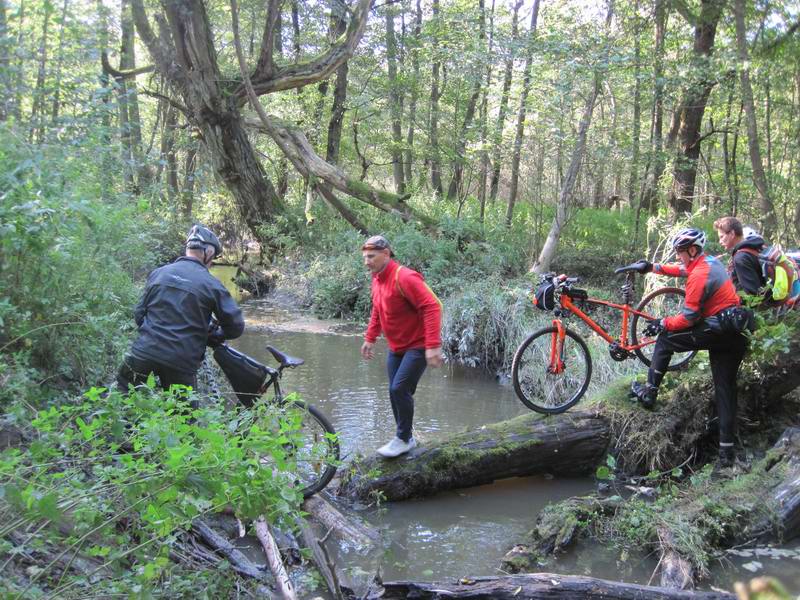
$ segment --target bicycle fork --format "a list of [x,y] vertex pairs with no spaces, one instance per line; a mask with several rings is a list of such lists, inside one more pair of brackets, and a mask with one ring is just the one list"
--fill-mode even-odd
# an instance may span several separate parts
[[564,372],[565,366],[563,359],[564,353],[565,329],[562,322],[558,319],[554,319],[552,323],[555,328],[551,335],[550,353],[549,362],[547,369],[548,373],[553,374],[560,374]]

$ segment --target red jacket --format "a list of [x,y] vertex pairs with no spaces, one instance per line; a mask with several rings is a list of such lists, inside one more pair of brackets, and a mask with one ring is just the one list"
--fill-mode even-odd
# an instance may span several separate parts
[[726,269],[719,260],[712,256],[700,254],[685,268],[679,264],[664,265],[660,264],[653,265],[653,273],[677,277],[687,277],[684,306],[680,314],[664,318],[664,328],[669,331],[683,330],[692,327],[701,319],[714,315],[726,308],[740,304],[740,300]]
[[381,333],[386,337],[390,350],[396,353],[416,348],[432,349],[440,347],[441,305],[438,299],[425,283],[423,277],[415,271],[406,267],[401,267],[394,260],[390,260],[382,271],[372,275],[372,308],[370,320],[365,336],[367,342],[374,343]]

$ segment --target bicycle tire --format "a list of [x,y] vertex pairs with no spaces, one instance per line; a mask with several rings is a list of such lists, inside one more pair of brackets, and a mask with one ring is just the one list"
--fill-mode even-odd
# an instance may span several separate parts
[[[583,338],[570,329],[565,328],[565,354],[564,361],[567,368],[563,374],[547,373],[551,341],[550,336],[557,331],[555,325],[536,331],[523,341],[515,353],[512,364],[512,380],[516,394],[525,406],[534,411],[546,414],[558,414],[566,411],[580,400],[588,388],[592,373],[591,355]],[[583,375],[575,373],[576,369],[569,369],[569,364],[575,361],[583,361]],[[567,338],[576,342],[567,348]]]
[[[675,287],[664,287],[656,290],[644,297],[636,308],[637,311],[646,312],[657,318],[661,318],[675,314],[679,305],[683,304],[685,293],[683,289]],[[697,351],[674,353],[667,370],[673,371],[681,369],[687,365],[697,353]],[[635,313],[632,318],[630,334],[633,345],[637,345],[641,337],[640,332],[646,324],[646,320]],[[635,353],[639,360],[647,366],[651,365],[651,354],[645,349],[654,349],[654,344],[643,348],[636,349]]]
[[298,409],[303,416],[301,431],[305,442],[302,448],[296,449],[295,459],[297,467],[298,484],[304,486],[300,489],[305,499],[321,491],[329,484],[336,472],[340,454],[340,450],[335,429],[326,416],[317,408],[303,401],[295,400],[287,403],[286,406]]

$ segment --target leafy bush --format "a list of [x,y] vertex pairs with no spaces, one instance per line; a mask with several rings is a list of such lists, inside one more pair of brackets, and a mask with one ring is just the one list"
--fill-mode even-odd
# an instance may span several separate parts
[[[287,451],[298,433],[298,417],[262,403],[246,413],[228,410],[222,405],[190,411],[186,388],[176,387],[165,393],[155,391],[151,377],[150,386],[128,394],[91,389],[77,401],[55,404],[25,418],[25,428],[30,421],[29,445],[2,450],[0,464],[0,519],[4,536],[18,532],[24,552],[33,548],[50,556],[63,552],[68,557],[90,560],[100,567],[95,577],[62,577],[57,561],[31,572],[19,583],[29,591],[49,592],[52,597],[108,596],[113,592],[139,590],[145,598],[152,592],[179,585],[184,575],[170,559],[180,532],[189,528],[194,518],[230,506],[241,519],[254,519],[263,514],[270,522],[292,525],[303,497],[294,484],[292,456]],[[261,464],[265,456],[271,461],[268,469]]]
[[[44,146],[33,147],[10,135],[11,142],[0,150],[0,337],[0,353],[26,351],[29,365],[40,371],[39,380],[79,383],[98,382],[118,358],[126,339],[120,332],[130,328],[131,310],[138,293],[132,282],[134,276],[140,275],[162,255],[169,253],[170,228],[147,217],[148,204],[137,205],[122,195],[101,200],[98,186],[92,186],[91,178],[83,176],[75,157],[61,148]],[[70,148],[79,156],[81,149]]]

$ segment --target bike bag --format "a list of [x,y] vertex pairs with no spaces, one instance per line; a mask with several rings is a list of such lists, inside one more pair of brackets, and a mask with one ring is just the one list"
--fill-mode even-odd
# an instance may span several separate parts
[[269,368],[261,364],[244,354],[233,349],[225,344],[214,349],[214,358],[228,379],[240,402],[247,407],[251,407],[258,396],[269,372]]
[[541,310],[550,311],[555,308],[555,284],[551,281],[543,281],[538,287],[535,292],[534,299],[534,305]]
[[743,306],[735,306],[724,309],[716,314],[706,319],[706,322],[713,333],[735,333],[739,334],[748,331],[753,332],[755,327],[754,316],[752,310]]

